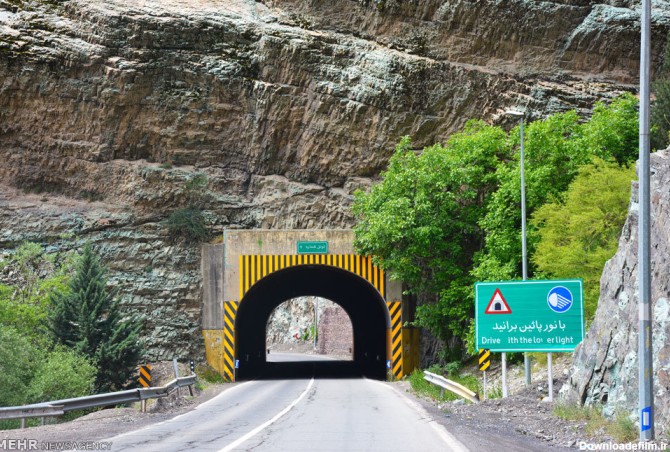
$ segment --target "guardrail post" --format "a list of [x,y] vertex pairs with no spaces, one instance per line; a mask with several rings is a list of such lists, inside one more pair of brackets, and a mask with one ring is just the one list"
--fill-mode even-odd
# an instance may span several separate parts
[[25,429],[26,427],[26,418],[21,418],[20,421],[20,427],[21,429]]

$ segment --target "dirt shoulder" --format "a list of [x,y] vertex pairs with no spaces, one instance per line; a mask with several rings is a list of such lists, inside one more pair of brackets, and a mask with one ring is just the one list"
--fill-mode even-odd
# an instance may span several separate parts
[[3,439],[18,439],[35,440],[39,442],[76,442],[99,441],[170,419],[178,415],[189,411],[235,385],[231,384],[211,384],[193,396],[189,395],[188,388],[182,388],[166,398],[149,400],[146,414],[141,412],[139,403],[127,408],[121,408],[103,409],[78,418],[72,421],[23,429],[7,430],[0,430],[0,445]]
[[[404,391],[420,402],[426,411],[471,450],[493,450],[497,452],[538,451],[569,448],[587,450],[602,444],[620,446],[637,442],[637,431],[634,426],[633,439],[622,440],[611,433],[611,424],[618,422],[601,418],[597,423],[586,420],[565,420],[555,414],[555,408],[561,404],[558,392],[568,377],[571,360],[568,354],[554,354],[553,379],[554,401],[548,401],[548,381],[546,364],[534,365],[532,384],[526,387],[522,363],[508,368],[509,394],[507,398],[493,398],[474,404],[459,400],[451,402],[440,402],[418,395],[412,390],[408,381],[392,383],[399,390]],[[500,388],[501,373],[499,363],[489,371],[489,388]],[[661,438],[656,444],[667,443],[667,439]]]

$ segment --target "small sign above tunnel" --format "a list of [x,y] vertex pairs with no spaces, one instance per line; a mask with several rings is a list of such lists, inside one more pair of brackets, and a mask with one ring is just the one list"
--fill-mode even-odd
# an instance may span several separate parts
[[328,241],[297,241],[297,254],[328,254]]

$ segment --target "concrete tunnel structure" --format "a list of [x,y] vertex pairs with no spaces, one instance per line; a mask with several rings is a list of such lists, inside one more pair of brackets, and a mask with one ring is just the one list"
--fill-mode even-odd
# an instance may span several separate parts
[[[315,373],[325,376],[362,376],[382,380],[392,374],[397,379],[411,372],[418,364],[418,330],[403,326],[410,318],[411,306],[402,300],[401,283],[387,280],[385,273],[373,263],[370,257],[355,255],[353,248],[353,231],[347,230],[225,230],[222,244],[202,246],[203,293],[202,326],[207,362],[229,381],[267,378],[308,377]],[[353,331],[353,362],[297,364],[267,362],[266,351],[266,327],[272,311],[283,302],[301,296],[316,296],[333,301],[343,308],[351,320]]]

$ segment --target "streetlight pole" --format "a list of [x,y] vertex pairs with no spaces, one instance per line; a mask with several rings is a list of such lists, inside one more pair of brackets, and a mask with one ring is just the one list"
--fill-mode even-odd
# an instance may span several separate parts
[[651,0],[643,0],[642,5],[641,25],[640,80],[639,155],[639,201],[638,244],[639,340],[638,348],[639,364],[638,374],[639,384],[640,441],[648,441],[655,438],[654,417],[652,335],[652,326],[650,256],[650,140],[649,136],[650,124],[650,76],[651,32]]
[[[517,110],[509,110],[505,114],[520,118],[520,176],[521,180],[520,184],[521,198],[522,247],[522,278],[525,282],[528,278],[527,269],[527,241],[526,218],[526,204],[525,181],[524,129],[524,112]],[[526,386],[530,386],[531,382],[531,373],[530,358],[527,352],[524,352],[524,358],[525,380]]]

